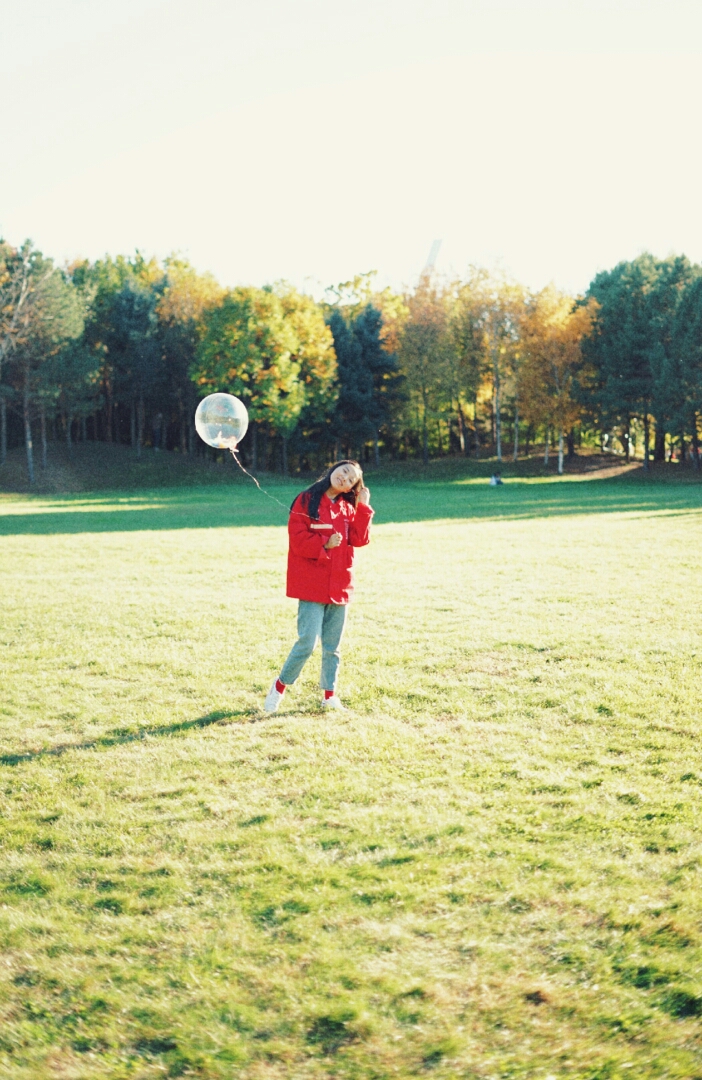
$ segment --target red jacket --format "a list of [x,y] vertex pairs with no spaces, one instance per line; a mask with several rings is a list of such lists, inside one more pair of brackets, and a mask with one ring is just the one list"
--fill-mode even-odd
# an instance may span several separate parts
[[[341,498],[333,502],[325,493],[320,502],[318,520],[312,520],[306,512],[302,496],[298,496],[293,505],[288,524],[289,543],[287,579],[287,597],[324,604],[347,604],[353,591],[353,570],[354,548],[369,544],[369,532],[373,510],[366,504],[358,503],[356,508]],[[334,531],[343,537],[338,547],[326,551],[324,546]]]

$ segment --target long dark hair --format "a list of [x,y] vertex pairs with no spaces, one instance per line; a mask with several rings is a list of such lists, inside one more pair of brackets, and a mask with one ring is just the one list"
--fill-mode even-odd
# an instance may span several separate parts
[[310,518],[317,519],[319,514],[319,507],[322,497],[331,485],[331,477],[334,471],[341,466],[346,465],[354,466],[359,475],[359,479],[349,492],[343,493],[338,497],[355,507],[358,493],[363,485],[362,470],[360,464],[352,459],[343,459],[331,465],[323,475],[309,487],[299,494],[293,502],[291,510],[298,498],[302,497],[306,511]]

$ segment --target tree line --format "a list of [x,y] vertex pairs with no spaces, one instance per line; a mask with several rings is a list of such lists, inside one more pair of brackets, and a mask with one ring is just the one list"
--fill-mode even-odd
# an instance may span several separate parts
[[572,296],[551,286],[533,293],[508,279],[475,267],[460,281],[424,273],[414,288],[401,292],[377,289],[370,273],[330,289],[320,302],[286,284],[225,288],[178,256],[160,262],[137,255],[57,266],[27,241],[20,249],[0,240],[0,464],[12,444],[24,443],[31,482],[37,466],[45,468],[52,440],[129,443],[140,456],[145,448],[189,454],[216,454],[198,440],[192,420],[199,398],[213,391],[229,391],[242,399],[250,412],[250,434],[241,450],[252,470],[309,471],[341,455],[379,462],[382,457],[422,458],[450,453],[514,459],[540,445],[546,459],[556,453],[559,471],[583,440],[645,461],[677,457],[700,466],[699,421],[702,408],[702,268],[679,256],[661,260],[647,254],[597,275],[583,296]]

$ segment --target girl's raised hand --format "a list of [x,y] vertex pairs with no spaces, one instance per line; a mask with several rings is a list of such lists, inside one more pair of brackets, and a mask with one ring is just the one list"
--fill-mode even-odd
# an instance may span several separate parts
[[324,546],[326,550],[330,550],[339,546],[342,540],[341,534],[334,532]]
[[357,501],[366,505],[369,505],[370,501],[370,492],[367,487],[363,486],[360,490],[357,497]]

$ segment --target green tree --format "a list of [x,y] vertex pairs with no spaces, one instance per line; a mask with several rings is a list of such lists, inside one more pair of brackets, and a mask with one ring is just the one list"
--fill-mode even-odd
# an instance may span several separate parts
[[360,344],[363,363],[370,375],[372,388],[369,418],[372,428],[375,464],[379,464],[379,442],[381,434],[389,435],[395,414],[404,399],[404,376],[400,373],[396,354],[389,349],[387,331],[382,311],[370,302],[356,317],[353,323],[353,333]]
[[156,308],[164,288],[164,274],[155,260],[146,260],[137,252],[133,258],[120,257],[77,264],[71,271],[73,281],[79,289],[93,293],[86,323],[84,342],[89,349],[101,355],[101,390],[105,407],[103,429],[106,441],[119,440],[128,416],[130,441],[140,454],[146,426],[146,409],[160,406],[166,380]]
[[352,447],[363,447],[367,442],[373,441],[375,463],[379,463],[379,443],[381,432],[388,432],[402,392],[403,378],[398,370],[397,358],[384,347],[382,313],[369,302],[349,319],[338,308],[332,311],[329,321],[338,363],[339,397],[333,420],[336,435],[345,445],[348,453]]
[[702,412],[702,267],[694,267],[692,276],[680,294],[673,322],[670,349],[672,373],[678,393],[679,414],[676,418],[680,431],[690,431],[695,467],[700,469],[699,419]]
[[42,421],[43,464],[46,465],[45,405],[47,398],[55,397],[56,392],[51,380],[56,355],[70,342],[79,339],[84,329],[84,305],[82,297],[68,276],[55,267],[52,262],[37,251],[31,253],[31,269],[28,292],[21,319],[21,329],[15,341],[13,360],[14,389],[21,400],[29,481],[34,484],[34,459],[31,421],[34,408],[38,405]]
[[[332,441],[331,426],[338,395],[338,366],[332,333],[326,322],[323,309],[311,296],[299,292],[283,281],[273,288],[281,302],[285,319],[294,336],[293,360],[299,365],[298,379],[304,390],[304,403],[291,436],[291,443],[301,457],[311,451],[319,451]],[[287,438],[282,448],[287,457]],[[256,430],[255,424],[253,434],[255,440]]]
[[379,463],[381,438],[386,447],[395,445],[397,424],[406,401],[405,378],[399,369],[398,354],[402,334],[408,314],[405,297],[387,288],[380,290],[375,287],[376,272],[372,271],[327,289],[326,318],[338,342],[337,355],[339,359],[339,402],[332,418],[336,434],[335,442],[344,441],[348,449],[355,444],[361,457],[364,447],[372,440],[374,460]]
[[25,324],[24,313],[30,299],[35,253],[29,240],[19,250],[0,239],[0,464],[4,464],[7,454],[7,402],[13,395],[13,388],[3,380],[3,370],[22,335]]
[[689,379],[695,367],[690,362],[689,346],[694,347],[694,343],[684,329],[685,312],[680,313],[685,296],[702,270],[695,267],[683,256],[675,256],[658,262],[656,278],[647,296],[652,335],[651,366],[654,378],[654,405],[657,422],[658,457],[664,458],[663,431],[668,431],[672,437],[679,439],[681,461],[685,460],[687,434],[690,430],[692,413],[687,395],[695,390]]
[[[305,304],[295,304],[288,289],[285,300],[271,288],[242,287],[229,291],[218,306],[207,311],[203,320],[203,331],[191,373],[201,396],[216,391],[231,392],[245,402],[254,425],[260,425],[282,439],[283,471],[287,472],[288,438],[298,424],[304,405],[314,397],[314,350],[308,353],[301,333]],[[321,342],[330,361],[331,355],[321,334]],[[306,383],[306,374],[312,382]]]
[[178,432],[178,445],[181,452],[192,453],[194,446],[194,426],[193,419],[197,403],[197,392],[189,373],[196,361],[197,349],[202,333],[205,312],[220,303],[225,291],[210,274],[199,274],[186,260],[172,255],[165,261],[160,293],[155,309],[158,321],[158,333],[164,368],[165,393],[164,400],[170,402]]
[[[339,376],[339,396],[333,420],[335,436],[344,444],[346,457],[355,452],[361,457],[360,451],[354,451],[353,447],[361,447],[365,442],[373,437],[375,429],[371,418],[373,403],[373,381],[371,371],[365,362],[362,340],[355,334],[353,323],[349,324],[340,310],[332,312],[329,324],[333,337]],[[334,457],[340,457],[338,450]]]
[[101,404],[100,386],[102,355],[88,347],[80,337],[69,341],[52,356],[40,369],[37,393],[40,411],[43,465],[46,466],[46,414],[49,407],[57,409],[63,415],[66,444],[71,447],[74,418],[80,420],[83,427],[87,417],[94,414]]
[[651,418],[655,420],[655,458],[661,460],[664,456],[664,440],[666,428],[679,423],[683,412],[682,356],[672,351],[678,305],[693,272],[689,262],[681,256],[659,261],[648,253],[632,261],[619,263],[613,270],[599,273],[588,288],[587,297],[597,301],[598,307],[592,331],[585,343],[586,356],[595,370],[595,385],[586,400],[600,428],[618,427],[627,458],[630,452],[632,420],[641,421],[644,433],[644,467],[649,464]]

